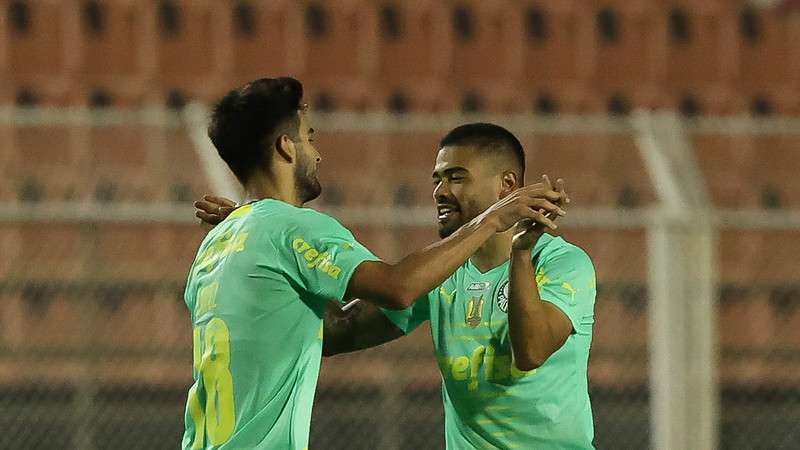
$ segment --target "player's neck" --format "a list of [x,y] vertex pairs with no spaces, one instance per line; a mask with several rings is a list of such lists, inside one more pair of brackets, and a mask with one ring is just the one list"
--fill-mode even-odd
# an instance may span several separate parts
[[482,272],[486,272],[494,268],[503,264],[509,260],[512,246],[513,228],[503,233],[497,233],[485,242],[470,259],[473,265]]
[[246,189],[247,197],[251,200],[260,200],[269,198],[285,202],[299,207],[304,205],[297,195],[297,190],[293,178],[282,177],[279,175],[275,176],[259,173],[254,175],[247,184]]

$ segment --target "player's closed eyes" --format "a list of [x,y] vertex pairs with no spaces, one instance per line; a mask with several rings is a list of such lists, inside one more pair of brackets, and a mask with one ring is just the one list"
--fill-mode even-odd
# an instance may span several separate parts
[[[453,177],[448,177],[447,180],[452,183],[457,183],[455,184],[462,183],[465,179],[466,181],[466,177],[460,176],[451,176]],[[434,186],[438,186],[442,181],[441,179],[434,179],[433,178],[432,183]]]

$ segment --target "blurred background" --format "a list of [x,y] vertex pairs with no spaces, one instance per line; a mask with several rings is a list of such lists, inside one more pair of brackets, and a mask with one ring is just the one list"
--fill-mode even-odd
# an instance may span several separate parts
[[[191,381],[191,329],[183,298],[186,273],[204,233],[193,217],[192,200],[211,192],[238,198],[241,193],[204,134],[208,106],[229,89],[255,78],[288,74],[303,80],[318,132],[324,193],[313,205],[341,219],[364,244],[389,261],[436,240],[430,175],[438,141],[451,127],[469,121],[493,121],[515,131],[527,149],[530,177],[545,173],[565,178],[574,204],[559,233],[587,250],[597,269],[598,295],[589,375],[598,449],[794,449],[800,441],[800,35],[800,1],[683,0],[298,0],[0,0],[0,425],[1,449],[165,449],[179,446],[186,393]],[[443,448],[443,418],[439,375],[427,326],[411,335],[379,349],[324,360],[313,418],[312,449]]]

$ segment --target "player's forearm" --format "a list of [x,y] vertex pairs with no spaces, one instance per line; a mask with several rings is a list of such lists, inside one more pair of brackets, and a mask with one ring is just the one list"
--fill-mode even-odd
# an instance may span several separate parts
[[548,320],[544,303],[540,298],[535,278],[535,271],[531,257],[530,250],[513,250],[510,265],[508,315],[509,334],[515,364],[518,369],[527,371],[540,367],[552,353],[554,333]]
[[483,245],[486,240],[496,233],[496,228],[478,219],[463,226],[450,236],[404,258],[392,267],[396,280],[402,280],[399,287],[407,293],[406,304],[401,305],[403,309],[409,306],[415,300],[443,282]]
[[342,311],[338,305],[332,302],[328,306],[323,324],[323,356],[328,356],[361,350],[381,345],[402,336],[402,331],[389,321],[377,307],[361,300],[348,311]]
[[397,263],[391,264],[376,262],[364,262],[357,268],[349,284],[347,295],[351,298],[363,298],[381,307],[397,310],[407,308],[417,299],[441,283],[479,249],[482,244],[497,231],[497,226],[482,216],[463,226],[449,237],[431,245],[420,251],[410,254]]

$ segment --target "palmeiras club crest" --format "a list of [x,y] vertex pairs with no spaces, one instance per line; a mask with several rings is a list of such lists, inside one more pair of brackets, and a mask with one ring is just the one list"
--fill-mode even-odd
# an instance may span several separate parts
[[508,306],[509,292],[509,282],[510,281],[506,280],[497,291],[496,300],[497,306],[502,312],[507,313]]

